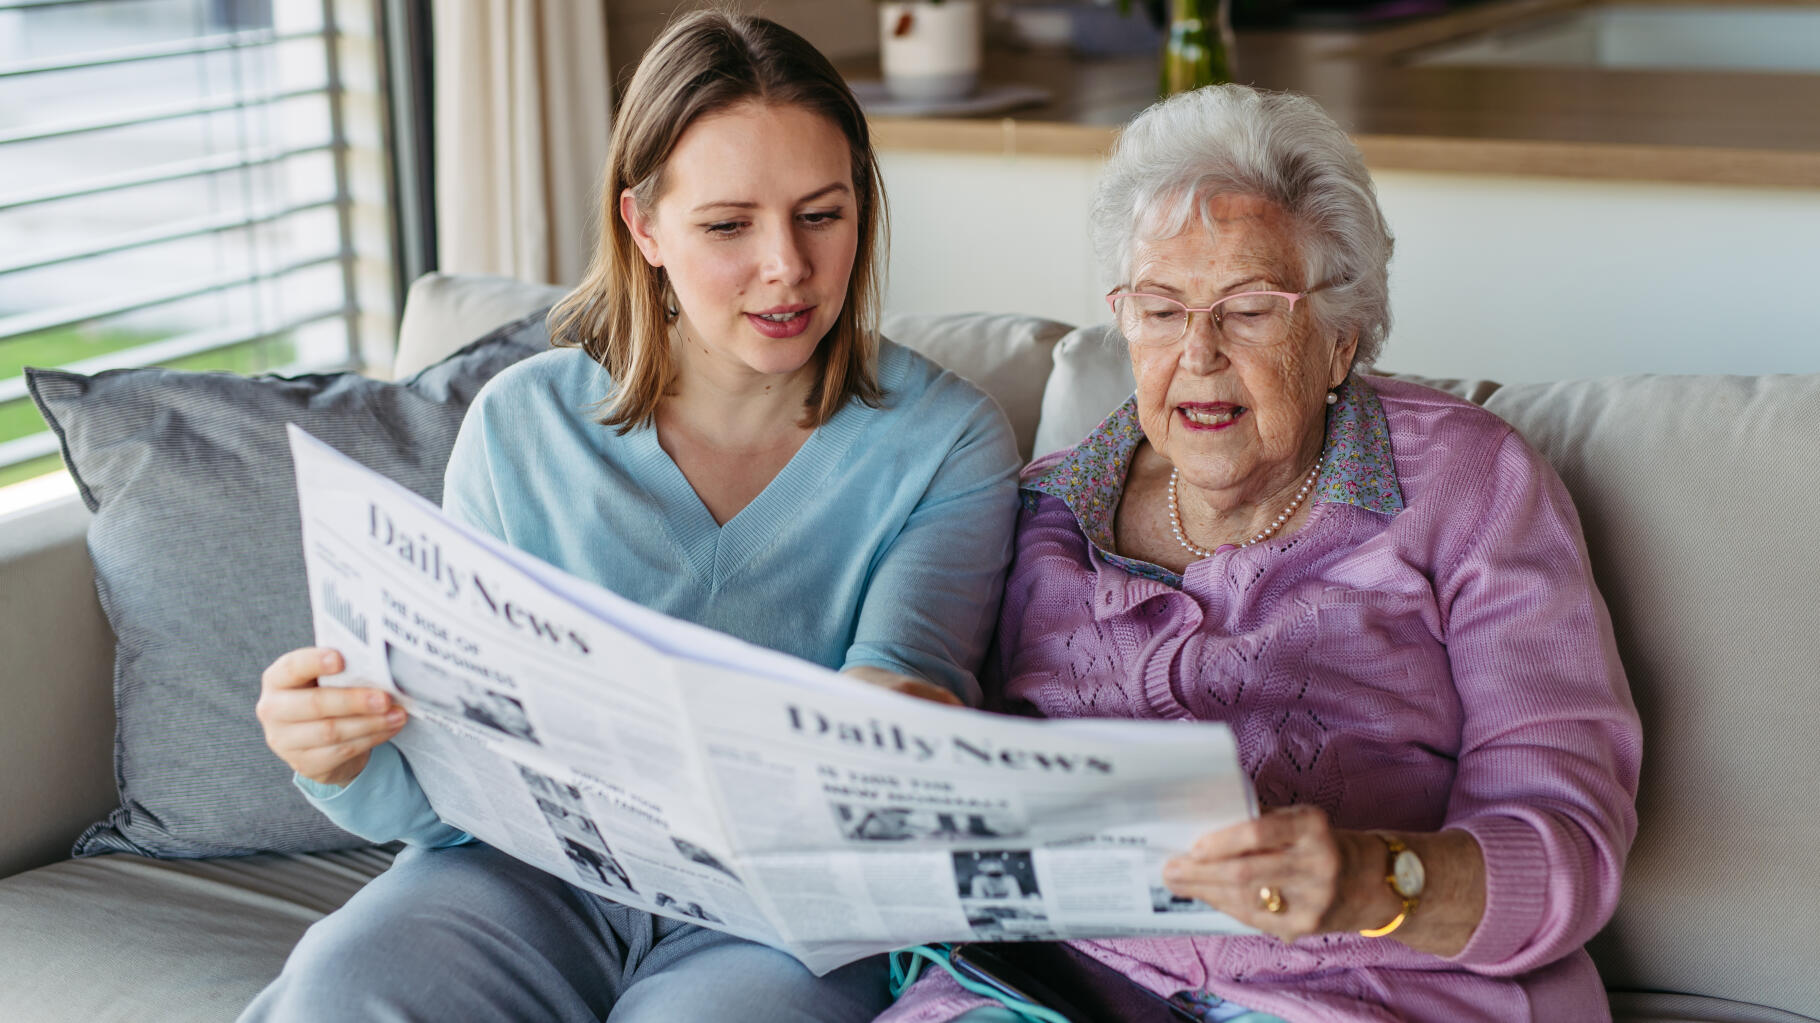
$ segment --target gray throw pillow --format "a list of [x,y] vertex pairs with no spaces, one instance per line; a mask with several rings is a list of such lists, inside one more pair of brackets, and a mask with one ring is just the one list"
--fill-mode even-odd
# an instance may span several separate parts
[[549,346],[541,312],[502,327],[408,379],[391,384],[349,373],[280,378],[142,368],[88,375],[27,369],[29,390],[61,442],[64,459],[94,517],[87,535],[101,604],[115,634],[116,778],[122,805],[79,837],[74,855],[120,852],[175,858],[350,848],[366,843],[330,824],[293,789],[290,770],[266,748],[254,712],[262,671],[279,653],[312,641],[295,486],[285,433],[289,421],[432,501],[440,500],[444,465],[467,406],[480,386],[501,369]]

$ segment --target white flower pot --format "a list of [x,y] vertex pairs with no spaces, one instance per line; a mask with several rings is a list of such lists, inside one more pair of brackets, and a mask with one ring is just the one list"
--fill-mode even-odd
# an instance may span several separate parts
[[908,101],[942,101],[962,98],[972,93],[978,84],[981,61],[981,21],[978,0],[946,0],[940,3],[916,1],[879,3],[881,57],[885,86],[895,98]]

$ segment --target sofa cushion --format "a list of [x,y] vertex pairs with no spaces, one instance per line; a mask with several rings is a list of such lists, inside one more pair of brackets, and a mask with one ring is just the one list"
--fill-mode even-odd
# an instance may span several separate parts
[[420,276],[411,285],[400,324],[392,375],[400,380],[443,359],[470,340],[496,327],[549,308],[568,292],[563,287],[528,283],[499,275],[430,273]]
[[1652,992],[1633,992],[1616,991],[1608,993],[1613,1023],[1815,1023],[1815,1018],[1763,1006],[1695,995]]
[[1054,348],[1054,365],[1043,394],[1040,421],[1034,440],[1034,458],[1077,444],[1114,409],[1133,393],[1135,383],[1124,341],[1110,323],[1077,328],[1061,339]]
[[1502,387],[1485,406],[1512,423],[1552,462],[1572,494],[1582,520],[1596,578],[1607,601],[1645,734],[1639,834],[1626,870],[1624,898],[1612,922],[1590,947],[1609,988],[1690,993],[1820,1016],[1819,917],[1811,902],[1820,885],[1820,817],[1811,752],[1820,727],[1820,636],[1815,608],[1820,596],[1820,559],[1813,551],[1820,469],[1820,375],[1752,377],[1644,376]]
[[391,863],[391,853],[368,848],[303,855],[272,854],[233,859],[162,861],[123,854],[67,861],[5,879],[0,891],[0,1018],[11,1023],[63,1023],[75,1020],[157,1020],[161,1023],[229,1023],[276,974],[306,928],[339,906]]
[[89,376],[29,369],[30,392],[62,442],[64,457],[94,518],[87,537],[101,603],[116,637],[114,774],[121,806],[78,839],[77,854],[117,851],[172,857],[314,851],[362,844],[329,823],[290,784],[290,770],[266,749],[253,711],[262,670],[277,654],[312,640],[297,505],[284,426],[290,421],[433,501],[439,498],[444,464],[467,403],[493,373],[547,346],[541,315],[502,328],[409,380],[393,385],[350,374],[312,375],[292,379],[130,368]]
[[959,314],[937,315],[893,314],[882,317],[881,334],[918,352],[978,386],[993,397],[1010,419],[1022,458],[1031,459],[1046,386],[1053,365],[1052,350],[1070,329],[1069,325],[1036,317],[1005,314]]

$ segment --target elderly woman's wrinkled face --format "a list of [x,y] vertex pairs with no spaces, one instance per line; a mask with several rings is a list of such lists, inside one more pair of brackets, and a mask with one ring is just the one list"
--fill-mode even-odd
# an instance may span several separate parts
[[[1322,447],[1327,392],[1346,378],[1356,340],[1317,336],[1305,298],[1295,305],[1286,338],[1268,346],[1227,344],[1207,314],[1195,313],[1184,338],[1172,346],[1131,349],[1140,422],[1150,444],[1179,470],[1183,483],[1200,489],[1215,505],[1231,507],[1270,499],[1305,474]],[[1198,218],[1175,237],[1142,239],[1134,246],[1128,290],[1169,296],[1191,307],[1203,307],[1242,291],[1302,292],[1318,282],[1304,280],[1304,265],[1289,216],[1273,202],[1245,196],[1221,196],[1208,205],[1217,229],[1210,232]]]

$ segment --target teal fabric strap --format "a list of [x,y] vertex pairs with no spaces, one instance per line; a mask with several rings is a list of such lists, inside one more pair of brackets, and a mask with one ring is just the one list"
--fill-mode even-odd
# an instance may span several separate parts
[[892,952],[889,957],[890,973],[890,991],[894,998],[901,996],[918,978],[925,962],[939,964],[965,990],[998,1003],[1021,1017],[1034,1023],[1071,1023],[1057,1011],[1009,996],[984,984],[960,974],[950,962],[951,944],[912,946]]

